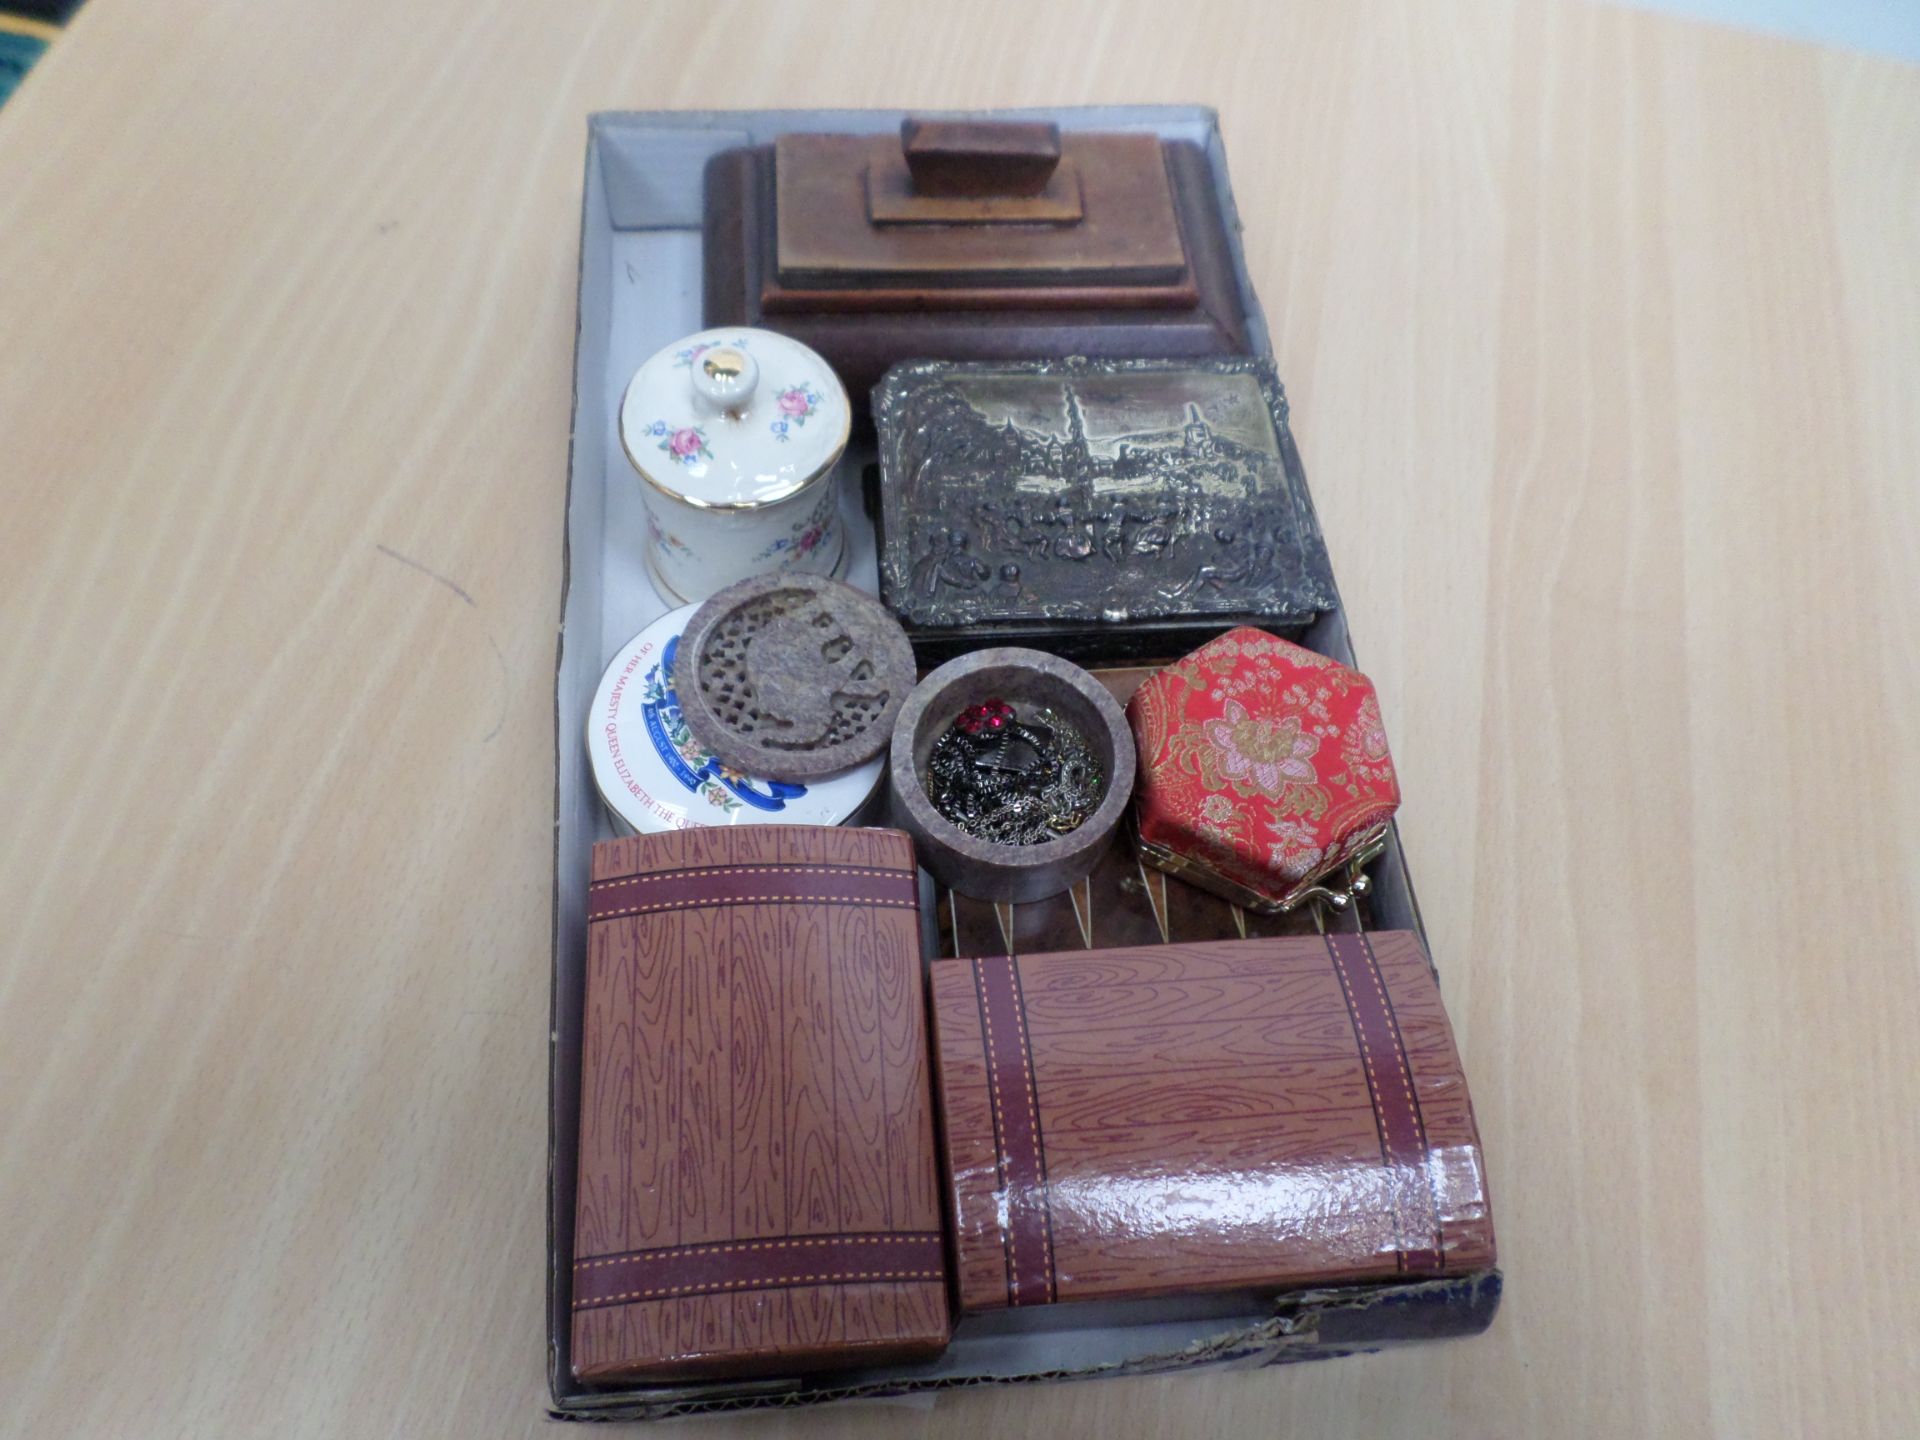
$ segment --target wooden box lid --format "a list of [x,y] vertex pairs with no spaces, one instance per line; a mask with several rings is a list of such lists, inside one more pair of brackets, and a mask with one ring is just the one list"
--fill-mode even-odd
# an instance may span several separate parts
[[827,357],[852,393],[858,421],[868,393],[890,364],[910,358],[1003,359],[1074,354],[1110,358],[1236,354],[1248,349],[1247,303],[1229,234],[1231,209],[1211,155],[1197,143],[1147,133],[1082,131],[1003,120],[907,122],[900,134],[791,134],[714,155],[705,171],[703,314],[708,326],[752,325],[790,335]]
[[[947,122],[938,141],[928,138],[933,126],[909,120],[900,136],[791,134],[774,143],[776,263],[767,297],[775,309],[878,308],[907,304],[903,291],[1047,289],[1059,305],[1093,304],[1122,290],[1134,291],[1134,303],[1192,305],[1196,298],[1161,143],[1153,134],[1061,134],[1056,127],[990,122]],[[1031,175],[1044,168],[1042,188],[1029,194]]]

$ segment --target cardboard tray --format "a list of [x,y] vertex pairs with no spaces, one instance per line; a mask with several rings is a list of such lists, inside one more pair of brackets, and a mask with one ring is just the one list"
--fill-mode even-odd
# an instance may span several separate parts
[[[623,643],[669,607],[651,587],[643,563],[644,514],[638,486],[627,476],[615,428],[621,390],[639,363],[664,344],[701,327],[703,174],[714,154],[795,131],[879,133],[897,129],[905,111],[624,112],[591,117],[585,168],[574,389],[556,697],[555,851],[548,1178],[548,1364],[551,1412],[556,1418],[649,1419],[740,1409],[782,1407],[991,1384],[1169,1371],[1223,1363],[1245,1368],[1353,1353],[1407,1340],[1476,1333],[1490,1324],[1500,1293],[1500,1272],[1425,1282],[1028,1309],[962,1320],[949,1350],[935,1362],[810,1377],[598,1388],[573,1381],[568,1355],[587,896],[591,846],[615,834],[592,779],[583,742],[586,715],[604,665]],[[1004,118],[1054,120],[1067,130],[1134,130],[1195,142],[1206,150],[1248,310],[1246,331],[1258,353],[1269,353],[1266,327],[1246,274],[1217,116],[1198,107],[1094,107],[990,112]],[[954,954],[955,934],[980,937],[958,948],[971,954],[1004,924],[1023,950],[1036,930],[1057,935],[1073,916],[1057,901],[995,913],[940,896],[922,873],[927,955]],[[1376,866],[1365,923],[1372,928],[1423,928],[1396,833]],[[877,589],[873,534],[854,481],[843,479],[842,512],[850,533],[849,582]],[[1311,916],[1261,923],[1216,902],[1188,912],[1191,922],[1232,934],[1315,924]],[[1353,659],[1343,611],[1337,607],[1310,626],[1301,642],[1345,662]],[[1102,870],[1137,920],[1144,902],[1121,854]],[[855,443],[842,476],[858,476],[872,458],[870,441]]]

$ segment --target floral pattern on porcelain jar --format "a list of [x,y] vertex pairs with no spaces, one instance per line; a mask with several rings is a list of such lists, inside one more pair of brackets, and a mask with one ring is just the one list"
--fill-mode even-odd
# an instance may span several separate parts
[[693,553],[690,547],[676,535],[662,529],[656,518],[650,511],[647,516],[647,525],[650,537],[655,546],[665,555],[673,556],[690,557]]
[[809,418],[816,412],[821,402],[820,393],[805,384],[792,386],[777,392],[776,403],[779,413],[769,427],[777,441],[784,443],[790,440],[793,428],[804,426]]
[[738,337],[725,342],[711,341],[692,345],[675,352],[674,363],[676,368],[690,369],[700,356],[722,343],[744,350],[748,348],[748,340],[744,337]]
[[754,556],[757,563],[783,554],[782,568],[803,559],[832,537],[837,501],[836,489],[829,485],[809,515],[792,527],[787,535],[777,537]]
[[694,426],[671,427],[665,420],[655,420],[642,432],[658,441],[658,449],[666,453],[678,464],[690,466],[713,458],[704,427]]

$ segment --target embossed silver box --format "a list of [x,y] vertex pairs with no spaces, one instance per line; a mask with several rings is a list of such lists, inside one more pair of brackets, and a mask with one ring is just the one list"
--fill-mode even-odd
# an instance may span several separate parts
[[1240,357],[1223,359],[988,363],[909,362],[891,369],[873,396],[880,450],[879,553],[882,595],[921,647],[1016,638],[1052,641],[1078,653],[1137,653],[1164,648],[1201,626],[1208,635],[1241,620],[1278,628],[1304,625],[1337,603],[1327,558],[1288,425],[1285,397],[1271,360]]

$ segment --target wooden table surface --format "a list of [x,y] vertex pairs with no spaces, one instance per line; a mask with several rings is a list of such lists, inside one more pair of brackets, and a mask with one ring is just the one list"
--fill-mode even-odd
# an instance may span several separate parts
[[585,115],[606,108],[1208,100],[1221,108],[1250,258],[1363,659],[1380,684],[1408,799],[1403,822],[1490,1161],[1508,1298],[1486,1337],[1286,1370],[966,1393],[932,1405],[718,1421],[740,1435],[1912,1435],[1920,1430],[1920,1062],[1920,70],[1582,4],[512,4],[499,0],[93,0],[0,117],[0,1401],[17,1436],[524,1435],[544,1431],[542,1276],[554,662]]

